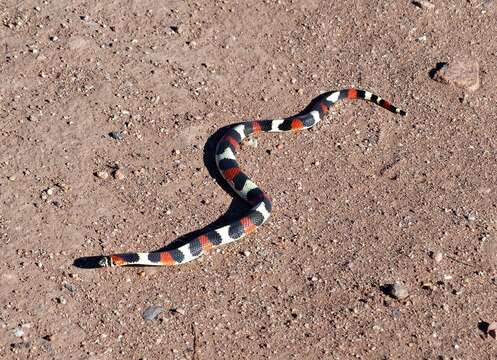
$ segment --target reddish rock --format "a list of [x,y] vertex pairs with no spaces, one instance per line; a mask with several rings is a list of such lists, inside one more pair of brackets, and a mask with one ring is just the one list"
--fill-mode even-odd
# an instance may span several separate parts
[[475,91],[480,87],[479,70],[479,65],[477,61],[473,59],[460,59],[444,65],[434,74],[433,79],[440,82],[454,85],[471,92]]

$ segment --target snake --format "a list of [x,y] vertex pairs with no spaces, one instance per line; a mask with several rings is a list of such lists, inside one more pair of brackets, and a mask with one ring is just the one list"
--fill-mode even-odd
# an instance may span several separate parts
[[368,101],[394,113],[405,116],[406,112],[396,107],[389,102],[368,91],[354,88],[349,88],[341,90],[326,92],[315,98],[301,113],[285,118],[248,121],[228,126],[224,134],[217,143],[215,153],[215,161],[219,173],[235,192],[250,208],[240,216],[225,225],[203,233],[184,244],[173,249],[151,252],[141,252],[115,254],[100,257],[99,265],[103,267],[115,267],[131,265],[140,266],[168,266],[186,263],[210,252],[218,246],[234,242],[252,233],[267,221],[272,211],[272,203],[270,197],[260,188],[241,170],[235,155],[243,140],[264,132],[270,132],[274,133],[299,131],[311,128],[324,118],[338,101],[359,99]]

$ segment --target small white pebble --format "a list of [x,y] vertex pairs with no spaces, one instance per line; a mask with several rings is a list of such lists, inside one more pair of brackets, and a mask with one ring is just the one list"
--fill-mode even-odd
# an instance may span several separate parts
[[388,295],[400,300],[407,298],[409,296],[409,292],[407,288],[401,283],[400,282],[396,282],[396,283],[388,285],[386,289]]
[[436,263],[440,263],[442,261],[443,257],[443,256],[442,252],[438,251],[436,251],[432,253],[432,257],[433,259]]
[[108,172],[104,171],[98,171],[96,174],[97,177],[104,180],[108,178],[109,176]]
[[63,305],[67,304],[67,300],[63,297],[62,296],[58,298],[57,297],[57,302]]

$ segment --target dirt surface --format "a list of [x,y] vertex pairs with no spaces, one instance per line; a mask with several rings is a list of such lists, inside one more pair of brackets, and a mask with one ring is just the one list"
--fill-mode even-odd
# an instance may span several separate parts
[[[497,319],[497,200],[496,196],[497,10],[496,1],[434,1],[434,9],[404,1],[125,1],[0,1],[1,28],[0,139],[0,359],[489,359],[497,357],[497,341],[484,333],[487,325]],[[221,188],[209,168],[217,129],[245,119],[282,117],[298,112],[322,92],[351,86],[368,89],[408,111],[405,119],[365,102],[344,103],[314,129],[298,133],[260,136],[258,148],[244,146],[239,157],[242,167],[274,200],[274,211],[269,221],[253,235],[191,263],[171,268],[86,269],[72,265],[77,258],[118,252],[155,250],[176,239],[244,208]],[[437,65],[462,58],[472,58],[479,64],[480,88],[472,92],[432,80],[430,74]],[[398,280],[410,295],[401,300],[393,299],[381,290]],[[144,320],[145,309],[158,310],[154,320]],[[123,139],[113,139],[108,133],[118,131]]]

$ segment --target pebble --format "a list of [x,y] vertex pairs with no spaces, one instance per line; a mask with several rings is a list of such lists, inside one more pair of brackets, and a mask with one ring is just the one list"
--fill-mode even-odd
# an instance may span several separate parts
[[58,297],[57,300],[58,303],[63,305],[67,304],[67,300],[65,298],[61,296],[62,297]]
[[470,92],[473,92],[479,89],[480,85],[479,70],[479,65],[477,61],[473,59],[458,59],[453,62],[442,66],[433,76],[433,79],[442,83],[451,84],[464,89]]
[[11,181],[15,181],[16,180],[16,176],[12,175],[14,176],[10,176],[9,179]]
[[53,42],[55,42],[59,40],[60,39],[56,36],[50,36],[50,38],[49,39]]
[[247,257],[249,257],[251,254],[251,252],[247,250],[245,250],[244,252],[243,250],[243,255]]
[[143,312],[142,317],[146,320],[150,321],[155,319],[158,315],[164,311],[164,309],[162,306],[154,305],[149,307]]
[[95,175],[99,178],[104,180],[108,178],[109,176],[108,172],[106,171],[97,171]]
[[469,213],[465,215],[466,219],[471,222],[476,220],[476,216],[474,214],[470,213]]
[[393,284],[388,284],[385,288],[385,292],[389,295],[396,299],[402,300],[403,299],[407,298],[409,295],[408,289],[401,283],[397,282]]
[[280,143],[276,145],[276,149],[281,150],[284,148],[284,145]]
[[423,35],[419,37],[416,40],[417,42],[424,43],[427,41],[427,36],[425,35]]
[[172,311],[171,312],[176,314],[185,315],[186,312],[184,312],[186,311],[180,308],[174,308],[170,310]]
[[430,9],[430,10],[434,8],[435,6],[435,5],[427,1],[421,0],[417,0],[419,1],[413,1],[413,4],[418,7],[421,8]]
[[172,26],[169,28],[178,34],[182,34],[184,30],[184,27],[181,25],[177,25],[179,26]]
[[497,339],[497,322],[493,322],[489,324],[486,330],[486,334],[494,338],[495,339]]
[[63,284],[64,288],[65,288],[69,291],[71,292],[75,292],[76,290],[75,286],[69,283],[65,283]]
[[258,146],[258,141],[257,139],[253,137],[249,137],[246,141],[246,145],[253,148],[257,148]]
[[109,135],[112,138],[116,140],[120,140],[119,141],[124,139],[124,137],[122,133],[118,131],[112,131],[114,132],[110,132]]
[[25,333],[23,329],[21,328],[16,328],[14,331],[14,336],[19,337],[21,337],[25,335]]
[[440,263],[442,261],[443,257],[443,253],[439,251],[435,251],[431,253],[431,256],[436,263]]
[[119,169],[115,171],[113,175],[115,179],[119,180],[123,180],[126,176],[124,172],[121,170]]

